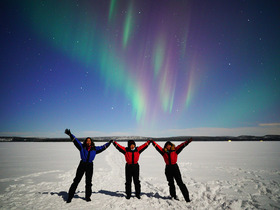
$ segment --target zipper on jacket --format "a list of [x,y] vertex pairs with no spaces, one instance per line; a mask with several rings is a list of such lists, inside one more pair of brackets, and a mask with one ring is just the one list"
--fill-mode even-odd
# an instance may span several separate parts
[[132,164],[134,164],[134,150],[132,153]]
[[90,151],[89,149],[86,162],[89,162],[90,154],[91,149]]
[[171,165],[171,155],[169,151],[168,153],[169,165]]

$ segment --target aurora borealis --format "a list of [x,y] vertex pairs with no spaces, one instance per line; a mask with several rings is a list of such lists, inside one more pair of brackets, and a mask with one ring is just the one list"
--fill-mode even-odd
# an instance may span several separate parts
[[169,136],[184,135],[255,135],[280,134],[280,61],[279,57],[280,37],[279,1],[213,1],[121,0],[73,1],[2,1],[1,46],[1,119],[0,134],[5,135],[44,136],[61,136],[66,126],[82,136],[115,135]]

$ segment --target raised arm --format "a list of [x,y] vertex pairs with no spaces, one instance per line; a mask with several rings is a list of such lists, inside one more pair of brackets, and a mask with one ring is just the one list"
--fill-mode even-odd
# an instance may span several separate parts
[[113,144],[116,148],[117,149],[122,153],[125,154],[126,152],[126,151],[125,147],[124,147],[120,145],[115,141],[113,141]]
[[75,146],[76,146],[78,150],[81,150],[82,149],[82,145],[80,141],[71,133],[70,129],[65,129],[65,134],[67,134],[73,142]]
[[102,152],[108,148],[112,142],[112,140],[110,140],[110,141],[102,146],[96,146],[96,154],[98,154]]
[[164,155],[164,151],[160,145],[159,145],[154,141],[152,141],[153,146],[155,147],[158,152],[162,155]]
[[192,138],[189,139],[176,147],[175,150],[178,155],[192,140]]
[[141,153],[148,147],[151,142],[149,139],[147,142],[142,145],[138,147],[138,152]]

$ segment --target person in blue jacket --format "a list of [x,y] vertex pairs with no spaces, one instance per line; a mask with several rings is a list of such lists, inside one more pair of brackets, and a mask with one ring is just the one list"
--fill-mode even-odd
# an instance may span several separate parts
[[90,198],[92,193],[91,185],[92,187],[93,166],[93,161],[95,157],[95,155],[100,153],[109,147],[112,142],[112,140],[102,146],[95,146],[95,145],[91,138],[87,137],[83,143],[83,145],[70,131],[70,129],[66,129],[64,134],[66,134],[70,137],[74,144],[80,152],[81,161],[80,162],[76,172],[76,175],[71,186],[69,190],[68,195],[67,203],[70,203],[74,195],[76,189],[84,174],[85,172],[85,180],[86,184],[85,188],[86,200],[88,202],[92,200]]

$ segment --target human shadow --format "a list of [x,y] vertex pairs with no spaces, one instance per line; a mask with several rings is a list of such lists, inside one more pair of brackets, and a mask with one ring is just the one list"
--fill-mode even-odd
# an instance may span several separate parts
[[112,191],[104,190],[100,190],[97,192],[93,192],[93,194],[100,194],[98,193],[108,195],[114,197],[125,197],[125,192],[123,191]]
[[150,192],[148,193],[142,192],[141,195],[145,195],[150,198],[164,199],[167,200],[171,198],[169,197],[165,197],[158,194],[160,193],[156,193]]
[[65,191],[61,191],[61,192],[56,193],[58,192],[50,192],[51,195],[57,195],[61,197],[63,197],[61,198],[65,201],[67,201],[68,195],[69,194]]
[[[60,197],[66,202],[68,198],[68,193],[66,191],[63,191],[59,192],[38,192],[41,194],[45,194],[56,195]],[[83,197],[78,196],[80,195],[75,194],[73,198],[77,198],[85,200],[85,198]],[[79,193],[78,191],[77,193]]]
[[[114,197],[124,197],[126,196],[124,191],[112,191],[104,190],[100,190],[96,192],[91,193],[94,194],[103,194]],[[68,198],[68,193],[65,191],[62,191],[58,192],[38,192],[41,194],[45,194],[56,195],[60,197],[66,202]],[[158,194],[160,193],[147,192],[143,192],[142,191],[141,196],[145,195],[150,198],[165,199],[165,200],[170,199],[169,197],[165,197]],[[79,191],[77,192],[76,192],[73,198],[85,200],[85,198],[78,195],[78,193],[84,193],[84,191]],[[133,192],[132,195],[134,194]]]
[[[93,192],[93,194],[100,194],[98,193],[108,195],[114,197],[124,197],[126,196],[124,191],[112,191],[104,190],[100,190],[97,192]],[[146,195],[147,197],[161,199],[170,199],[169,197],[165,197],[158,194],[160,193],[155,193],[151,192],[147,193],[142,191],[141,196]],[[134,194],[133,192],[132,195]]]

